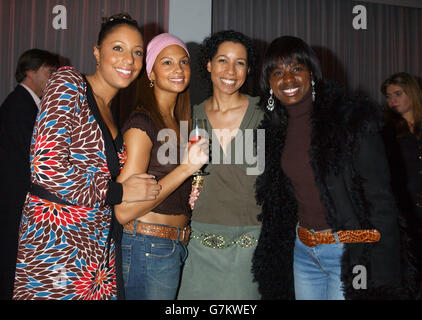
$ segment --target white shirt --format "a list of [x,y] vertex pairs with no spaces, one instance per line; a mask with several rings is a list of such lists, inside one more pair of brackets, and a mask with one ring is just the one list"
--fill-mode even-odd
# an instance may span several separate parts
[[39,109],[40,107],[41,99],[27,86],[22,83],[19,83],[19,85],[23,86],[31,95],[34,101],[38,108]]

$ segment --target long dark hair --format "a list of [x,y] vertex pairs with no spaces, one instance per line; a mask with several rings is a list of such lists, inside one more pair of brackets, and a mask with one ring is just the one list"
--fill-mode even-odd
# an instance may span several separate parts
[[232,30],[222,30],[211,35],[205,38],[200,46],[199,57],[199,71],[202,77],[210,82],[211,82],[210,76],[207,70],[207,63],[213,59],[217,52],[220,45],[225,42],[230,42],[242,44],[245,48],[247,53],[247,62],[249,70],[249,75],[253,73],[256,66],[257,60],[257,56],[255,46],[250,38],[242,33]]
[[[400,86],[409,98],[414,119],[414,130],[413,134],[419,138],[421,137],[422,113],[422,91],[416,79],[411,75],[405,72],[400,72],[392,75],[382,83],[381,87],[381,91],[385,97],[386,96],[388,86],[393,85]],[[385,107],[384,116],[386,123],[394,127],[397,136],[402,136],[407,135],[410,131],[407,121],[400,115],[391,110],[391,108]]]
[[[137,100],[137,110],[144,112],[151,118],[158,129],[159,130],[166,128],[168,128],[159,110],[155,96],[153,87],[150,86],[150,81],[145,70],[142,70],[138,84],[136,102]],[[177,123],[179,126],[180,121],[187,121],[189,130],[191,127],[191,108],[189,87],[182,92],[178,94],[176,105],[174,111]],[[180,143],[179,131],[177,132],[178,142]]]
[[[322,79],[322,75],[321,66],[318,58],[310,46],[301,39],[293,36],[283,36],[273,40],[267,49],[263,60],[260,79],[261,99],[261,104],[264,108],[267,101],[270,96],[269,92],[270,88],[269,80],[271,72],[280,64],[290,64],[295,60],[306,67],[311,74],[314,81],[318,84]],[[275,98],[276,107],[280,102]]]

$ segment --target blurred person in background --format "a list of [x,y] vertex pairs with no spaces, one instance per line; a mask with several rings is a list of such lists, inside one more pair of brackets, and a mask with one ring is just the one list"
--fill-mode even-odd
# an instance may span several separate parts
[[47,82],[50,76],[59,66],[59,57],[47,51],[34,48],[23,53],[19,58],[16,69],[15,77],[18,84],[8,96],[0,107],[0,175],[2,179],[0,186],[0,201],[1,205],[0,216],[0,299],[12,299],[18,240],[18,230],[23,206],[26,194],[29,190],[30,184],[30,162],[29,157],[31,141],[35,120],[39,109],[42,96]]
[[387,106],[384,111],[385,124],[384,131],[384,139],[391,172],[393,191],[397,199],[400,212],[407,222],[408,231],[411,239],[411,251],[415,258],[418,272],[417,281],[421,290],[422,266],[422,91],[415,77],[405,72],[400,72],[392,75],[384,81],[381,87],[381,91],[385,97]]

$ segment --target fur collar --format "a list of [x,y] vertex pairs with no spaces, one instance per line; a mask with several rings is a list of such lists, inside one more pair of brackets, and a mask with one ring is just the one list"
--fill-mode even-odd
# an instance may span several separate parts
[[[258,204],[263,206],[259,219],[263,222],[258,244],[253,257],[253,273],[263,299],[294,299],[293,262],[294,244],[296,236],[295,228],[297,223],[297,205],[292,184],[281,168],[281,156],[284,146],[288,121],[288,114],[284,107],[278,104],[271,113],[267,111],[259,128],[265,129],[265,171],[256,179],[256,197]],[[347,97],[344,88],[332,82],[316,86],[316,100],[312,105],[311,120],[312,131],[310,157],[317,185],[321,193],[321,198],[327,210],[327,223],[336,229],[336,215],[330,197],[332,193],[328,189],[326,182],[328,178],[335,177],[347,169],[351,171],[349,184],[352,188],[351,197],[354,202],[358,224],[366,228],[369,224],[367,215],[368,211],[361,185],[359,174],[353,170],[353,165],[359,146],[359,140],[365,135],[379,131],[381,127],[381,110],[367,100],[357,97]],[[358,264],[367,265],[373,254],[367,245],[358,246],[346,243],[342,263],[342,278],[346,299],[365,298],[386,298],[406,296],[402,288],[381,287],[374,283],[366,292],[357,291],[352,288],[353,267],[357,261],[351,262],[352,257],[358,259]]]
[[[262,212],[258,217],[262,222],[261,236],[253,258],[253,269],[255,278],[258,282],[260,291],[264,299],[294,299],[293,282],[293,256],[295,235],[295,227],[297,223],[297,202],[295,198],[292,184],[281,168],[281,155],[284,147],[288,122],[288,114],[286,108],[277,103],[275,109],[271,112],[267,111],[259,128],[265,129],[265,171],[256,179],[256,195],[257,203],[262,206]],[[316,182],[321,192],[321,198],[327,210],[327,223],[332,226],[336,225],[334,210],[325,181],[330,174],[337,174],[350,162],[354,155],[353,149],[358,146],[356,142],[361,135],[378,129],[380,122],[378,118],[379,114],[375,106],[364,100],[355,98],[347,98],[344,89],[334,82],[319,84],[316,88],[316,100],[313,104],[311,114],[312,135],[311,140],[311,164],[315,174]],[[281,284],[274,287],[274,283]],[[277,262],[282,257],[283,261]]]
[[[379,131],[381,127],[381,110],[368,100],[357,97],[347,97],[344,88],[334,81],[321,83],[316,86],[316,100],[312,105],[311,120],[312,131],[311,144],[311,164],[317,176],[317,183],[323,181],[330,174],[336,175],[349,163],[353,160],[360,137],[371,132]],[[283,150],[286,137],[286,130],[288,123],[288,114],[286,108],[279,103],[272,112],[266,111],[265,116],[259,127],[266,130],[266,146],[265,150],[266,166],[264,173],[258,178],[257,185],[260,180],[267,180],[267,177],[272,180],[279,175],[281,154]],[[259,205],[264,199],[258,191],[257,198]]]

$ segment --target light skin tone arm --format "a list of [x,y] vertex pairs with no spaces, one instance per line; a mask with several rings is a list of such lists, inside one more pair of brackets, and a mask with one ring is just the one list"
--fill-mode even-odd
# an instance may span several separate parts
[[[201,147],[208,142],[204,140],[189,146],[189,158],[196,157],[197,164],[188,161],[184,161],[178,166],[159,181],[158,184],[161,185],[161,189],[154,200],[139,202],[131,202],[133,203],[124,202],[114,207],[115,211],[116,217],[120,224],[125,224],[133,220],[141,217],[149,212],[163,201],[188,178],[206,162],[209,157],[201,151]],[[143,131],[138,129],[133,128],[124,133],[124,138],[127,150],[127,160],[116,182],[123,181],[132,175],[146,173],[150,159],[150,154],[152,147],[152,143],[147,134]]]
[[135,202],[140,201],[151,200],[155,199],[161,188],[158,184],[154,177],[148,174],[144,173],[145,174],[135,174],[128,177],[123,181],[117,181],[122,183],[123,191],[123,197],[122,201],[127,202]]

